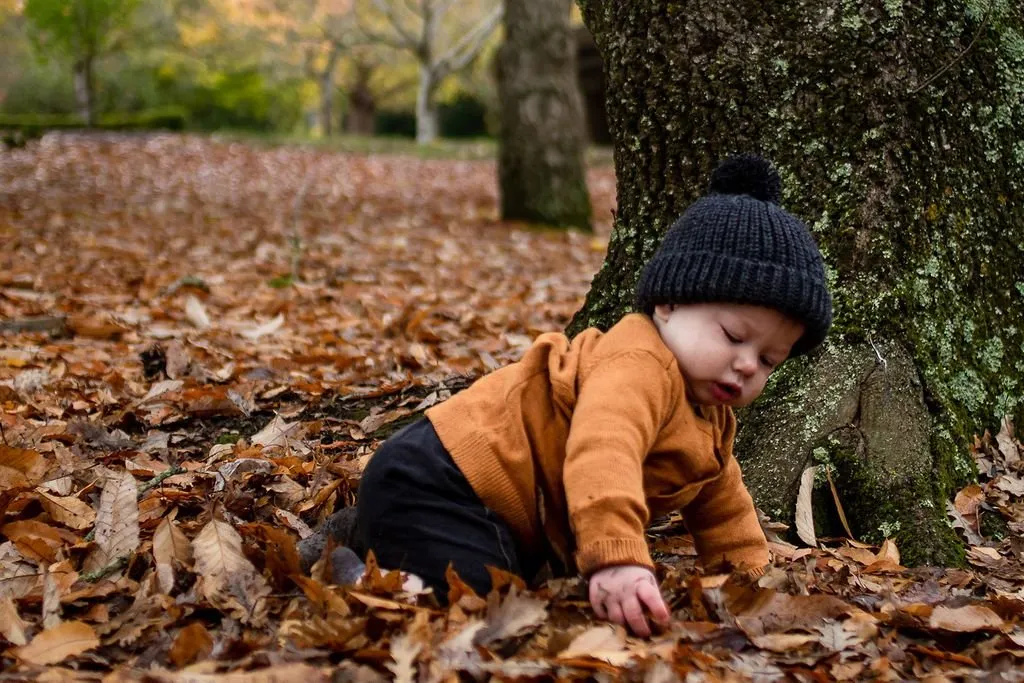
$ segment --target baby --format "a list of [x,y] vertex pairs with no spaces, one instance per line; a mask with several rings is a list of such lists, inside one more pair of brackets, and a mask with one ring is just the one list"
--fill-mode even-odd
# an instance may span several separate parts
[[489,564],[532,580],[546,565],[557,575],[578,572],[589,579],[589,598],[597,616],[628,626],[640,636],[650,635],[651,623],[665,625],[670,617],[655,577],[644,529],[652,517],[681,510],[705,567],[736,567],[758,574],[769,561],[767,544],[732,450],[736,428],[733,410],[756,399],[773,370],[786,359],[812,350],[824,340],[833,315],[821,255],[805,224],[778,206],[782,186],[776,169],[763,158],[747,154],[726,160],[713,174],[708,195],[696,201],[672,227],[640,277],[637,293],[639,313],[628,314],[607,332],[589,328],[571,340],[561,333],[541,334],[521,360],[485,376],[385,442],[366,467],[360,483],[352,549],[361,554],[373,550],[381,566],[401,569],[420,577],[443,601],[447,593],[446,570],[450,563],[462,579],[483,595],[490,589]]

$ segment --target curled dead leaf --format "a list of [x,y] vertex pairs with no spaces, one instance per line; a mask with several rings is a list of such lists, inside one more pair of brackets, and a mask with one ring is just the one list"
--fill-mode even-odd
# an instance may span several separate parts
[[633,654],[626,649],[626,635],[624,629],[610,624],[606,624],[589,628],[574,638],[566,648],[558,654],[558,660],[567,660],[581,658],[593,658],[615,666],[625,666],[632,660]]
[[803,542],[812,547],[817,546],[817,541],[814,527],[812,498],[815,475],[817,471],[817,465],[805,469],[802,473],[800,483],[796,505],[795,523],[798,536]]
[[547,619],[547,605],[546,601],[531,597],[522,595],[513,587],[503,602],[495,608],[489,610],[484,628],[478,633],[476,641],[478,645],[486,645],[507,638],[519,635],[538,626]]

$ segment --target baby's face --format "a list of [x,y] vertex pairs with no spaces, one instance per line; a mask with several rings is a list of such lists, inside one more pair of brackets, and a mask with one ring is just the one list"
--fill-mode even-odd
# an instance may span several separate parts
[[745,407],[760,395],[772,370],[787,358],[793,345],[804,334],[804,325],[773,309],[759,306],[736,304],[707,303],[684,305],[658,305],[652,317],[662,339],[675,356],[686,383],[687,398],[692,404]]

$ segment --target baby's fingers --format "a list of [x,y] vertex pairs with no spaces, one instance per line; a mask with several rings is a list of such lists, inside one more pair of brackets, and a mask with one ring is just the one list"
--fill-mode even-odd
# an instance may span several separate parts
[[643,609],[637,597],[631,595],[622,601],[622,612],[631,630],[637,635],[641,637],[648,637],[651,633],[650,628],[645,617]]
[[604,602],[608,595],[608,591],[596,581],[591,581],[589,585],[589,595],[591,604],[597,617],[603,619],[607,619],[607,613]]
[[644,582],[639,585],[637,589],[637,595],[649,612],[653,621],[662,626],[667,625],[670,620],[670,613],[657,585],[653,582]]

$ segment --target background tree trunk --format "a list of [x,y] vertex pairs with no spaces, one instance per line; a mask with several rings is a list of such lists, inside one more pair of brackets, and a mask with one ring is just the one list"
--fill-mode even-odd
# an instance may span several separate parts
[[499,183],[503,219],[590,229],[591,208],[586,182],[583,156],[586,140],[582,103],[576,72],[576,43],[570,24],[571,0],[506,0],[505,19],[506,41],[498,56],[498,85],[502,117],[499,160]]
[[370,85],[370,81],[374,68],[357,61],[354,66],[356,72],[352,85],[347,94],[348,104],[345,120],[345,129],[348,134],[372,136],[375,130],[376,100]]
[[438,124],[438,111],[434,96],[437,83],[429,66],[420,65],[420,81],[417,93],[416,110],[416,139],[418,144],[428,144],[434,142],[437,138],[439,129]]
[[1019,200],[1024,173],[1024,52],[1019,49],[1024,19],[1014,4],[951,0],[942,4],[877,0],[838,4],[825,0],[752,1],[581,0],[582,12],[603,56],[607,80],[607,106],[614,139],[619,208],[607,258],[569,332],[591,325],[607,327],[632,305],[636,277],[671,222],[703,192],[716,162],[734,151],[757,151],[776,161],[784,182],[784,206],[809,223],[824,251],[836,304],[836,323],[827,348],[813,357],[784,364],[758,403],[743,414],[737,450],[756,501],[772,516],[791,519],[799,474],[813,460],[830,466],[855,535],[871,542],[893,533],[908,562],[948,564],[962,560],[962,547],[944,519],[945,500],[975,472],[968,451],[969,438],[1008,413],[1020,420],[1024,403],[1024,206]]
[[94,59],[90,56],[84,56],[76,61],[73,68],[73,83],[79,115],[85,122],[87,126],[92,127],[95,123],[92,68]]
[[336,91],[334,79],[338,61],[341,55],[341,45],[335,44],[331,47],[324,70],[318,74],[318,80],[320,92],[320,109],[319,113],[321,132],[322,136],[326,138],[333,134],[334,112],[333,104]]

